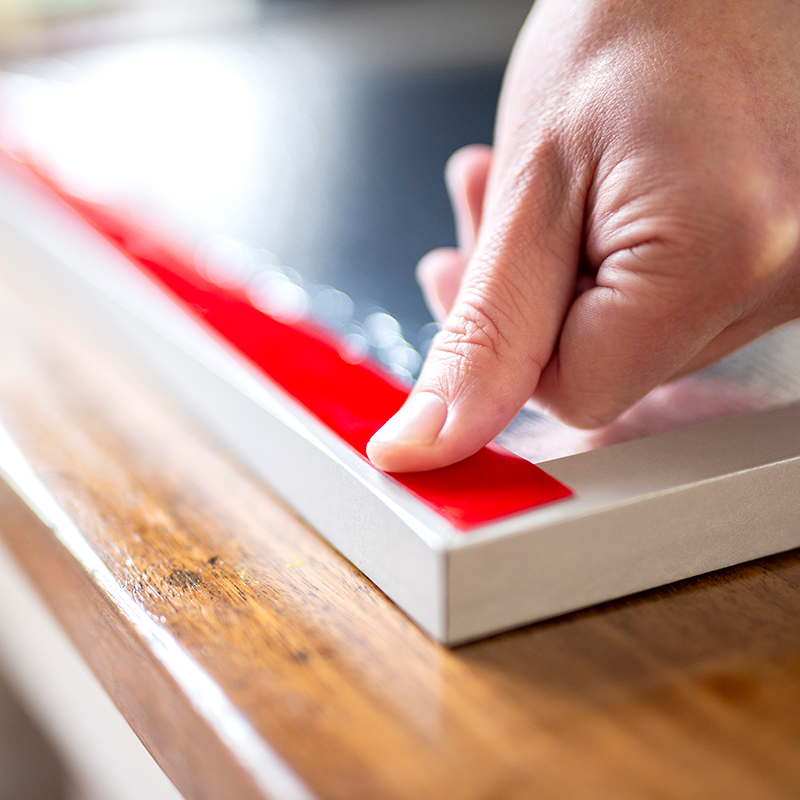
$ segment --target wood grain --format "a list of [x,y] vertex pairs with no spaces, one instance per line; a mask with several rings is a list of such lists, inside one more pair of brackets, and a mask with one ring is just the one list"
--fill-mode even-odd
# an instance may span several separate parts
[[[0,419],[26,460],[109,575],[101,580],[88,561],[41,523],[7,486],[0,494],[0,530],[98,677],[154,756],[187,798],[244,798],[293,796],[279,773],[283,764],[320,798],[470,798],[797,798],[800,790],[800,553],[794,551],[450,651],[430,641],[370,583],[183,415],[113,343],[25,274],[24,255],[7,242],[0,245]],[[191,672],[221,691],[222,702],[203,705],[186,681]],[[240,715],[237,743],[230,740],[230,708]],[[274,764],[262,763],[259,755],[278,754]]]

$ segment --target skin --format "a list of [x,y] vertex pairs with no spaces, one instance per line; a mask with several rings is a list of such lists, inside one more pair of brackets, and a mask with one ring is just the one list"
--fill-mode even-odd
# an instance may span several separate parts
[[528,399],[571,426],[594,429],[608,424],[656,386],[706,366],[781,323],[800,316],[800,1],[782,0],[539,0],[520,33],[507,72],[499,106],[494,149],[475,145],[454,153],[445,172],[457,222],[459,248],[432,251],[419,264],[418,277],[430,307],[444,323],[406,408],[374,438],[367,453],[376,465],[388,471],[426,470],[466,458],[500,433]]

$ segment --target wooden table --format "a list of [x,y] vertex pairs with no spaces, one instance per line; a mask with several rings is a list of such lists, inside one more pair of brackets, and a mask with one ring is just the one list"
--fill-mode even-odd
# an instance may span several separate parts
[[800,791],[800,553],[792,552],[582,612],[451,651],[431,642],[369,582],[192,423],[123,352],[24,273],[24,255],[4,247],[0,280],[0,463],[7,479],[0,492],[0,533],[104,687],[165,772],[187,798],[481,798],[797,798]]

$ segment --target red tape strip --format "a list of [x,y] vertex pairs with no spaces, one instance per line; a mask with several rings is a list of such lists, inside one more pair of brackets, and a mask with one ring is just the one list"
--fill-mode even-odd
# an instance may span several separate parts
[[[202,276],[193,266],[192,258],[184,258],[115,209],[72,196],[34,169],[37,175],[88,223],[117,246],[132,262],[152,276],[241,352],[365,458],[365,446],[373,434],[399,409],[408,394],[389,374],[371,362],[352,364],[342,358],[336,342],[325,331],[307,322],[287,323],[271,317],[254,306],[245,291],[220,287]],[[393,475],[394,479],[462,531],[572,495],[572,491],[534,465],[494,444],[458,464],[431,472]]]

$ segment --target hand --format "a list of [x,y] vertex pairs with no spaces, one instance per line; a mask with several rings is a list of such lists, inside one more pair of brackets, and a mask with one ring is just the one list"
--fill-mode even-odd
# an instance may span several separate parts
[[407,404],[372,440],[367,453],[376,465],[388,471],[426,470],[466,458],[501,432],[528,399],[575,427],[594,428],[610,422],[654,387],[711,363],[777,325],[800,316],[800,3],[770,0],[539,0],[520,34],[503,85],[494,150],[476,146],[455,153],[446,171],[457,222],[459,248],[434,251],[422,260],[418,274],[430,306],[445,321]]

